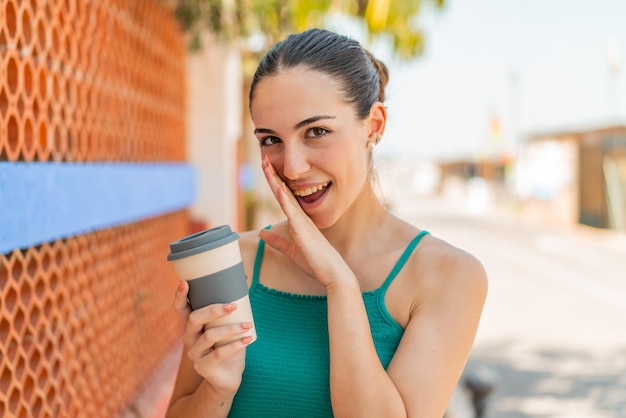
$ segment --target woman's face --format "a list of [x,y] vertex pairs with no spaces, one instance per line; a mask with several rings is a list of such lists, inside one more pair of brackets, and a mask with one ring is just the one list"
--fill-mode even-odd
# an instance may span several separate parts
[[255,126],[255,134],[260,144],[262,158],[267,156],[278,174],[295,195],[301,207],[320,229],[331,227],[354,203],[368,178],[368,141],[374,136],[368,119],[359,121],[353,107],[345,102],[337,82],[326,75],[315,71],[300,68],[287,70],[261,80],[257,85],[251,105],[251,113]]

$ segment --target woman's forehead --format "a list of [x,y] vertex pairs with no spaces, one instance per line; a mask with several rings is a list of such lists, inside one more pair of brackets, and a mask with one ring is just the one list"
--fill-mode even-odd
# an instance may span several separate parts
[[252,118],[256,121],[279,119],[289,123],[295,123],[315,115],[339,111],[344,107],[348,106],[343,99],[342,93],[336,81],[323,73],[310,70],[289,69],[265,78],[258,83],[255,92],[251,105]]
[[322,71],[312,69],[302,66],[280,70],[275,74],[265,77],[259,81],[256,87],[257,93],[260,89],[267,90],[272,90],[280,88],[288,88],[298,87],[301,89],[307,89],[307,87],[314,89],[335,90],[340,91],[340,84],[333,77]]

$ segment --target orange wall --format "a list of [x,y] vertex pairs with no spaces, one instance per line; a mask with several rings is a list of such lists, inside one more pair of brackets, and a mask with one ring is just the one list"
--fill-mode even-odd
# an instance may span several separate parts
[[[108,417],[133,414],[133,400],[160,360],[180,338],[180,324],[172,312],[171,301],[177,278],[166,261],[168,243],[190,232],[187,210],[180,209],[134,222],[91,231],[0,254],[0,417]],[[0,4],[0,162],[6,164],[27,162],[68,164],[181,162],[185,160],[185,50],[182,36],[172,16],[160,0],[40,1],[3,0]]]

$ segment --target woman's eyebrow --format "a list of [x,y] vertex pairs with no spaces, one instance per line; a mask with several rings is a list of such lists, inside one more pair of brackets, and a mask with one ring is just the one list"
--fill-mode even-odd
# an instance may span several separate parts
[[[336,119],[336,116],[324,115],[315,116],[306,119],[296,124],[293,128],[293,130],[297,130],[305,126],[316,122],[320,120],[331,119]],[[271,134],[275,135],[276,131],[266,128],[258,128],[254,130],[254,134]]]
[[314,116],[310,118],[304,120],[296,124],[293,129],[297,130],[309,124],[316,122],[320,120],[329,119],[335,119],[335,117],[334,116],[324,115],[320,115],[318,116]]
[[263,134],[276,134],[276,132],[270,129],[262,128],[258,128],[254,130],[254,133],[255,135],[260,133]]

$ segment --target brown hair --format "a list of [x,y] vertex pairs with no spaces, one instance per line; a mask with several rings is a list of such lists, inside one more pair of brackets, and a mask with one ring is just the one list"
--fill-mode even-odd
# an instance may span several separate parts
[[256,84],[265,77],[274,75],[283,70],[301,66],[327,74],[339,82],[343,90],[347,102],[354,105],[358,118],[363,119],[368,116],[372,105],[377,101],[384,102],[385,98],[385,88],[389,78],[388,68],[356,41],[346,36],[322,29],[310,29],[300,33],[290,35],[284,40],[274,45],[262,59],[254,75],[249,94],[249,102],[253,101]]

